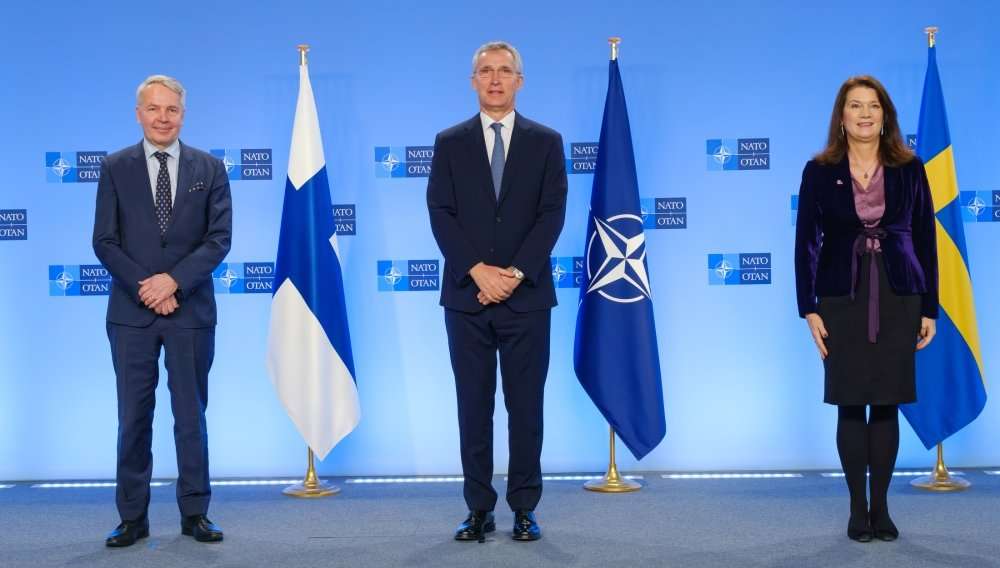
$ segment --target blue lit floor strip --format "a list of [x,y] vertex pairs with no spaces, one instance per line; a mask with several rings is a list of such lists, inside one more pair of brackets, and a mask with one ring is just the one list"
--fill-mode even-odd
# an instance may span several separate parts
[[211,481],[211,486],[263,486],[290,485],[302,482],[302,479],[261,479],[257,480],[215,480]]
[[986,473],[988,475],[1000,475],[1000,470],[985,470],[984,473]]
[[[893,471],[893,477],[914,477],[931,475],[933,471]],[[820,474],[824,477],[831,478],[842,478],[845,474],[842,472],[826,472]],[[953,475],[965,475],[964,472],[958,471],[950,471],[949,473]]]
[[730,473],[719,472],[715,473],[679,473],[663,474],[660,476],[664,479],[682,480],[680,479],[770,479],[793,478],[802,478],[804,474],[798,473],[768,473],[764,472],[756,473]]
[[464,481],[463,476],[439,476],[435,477],[381,477],[359,478],[350,478],[345,480],[346,483],[353,484],[383,484],[406,483],[451,483]]
[[0,484],[0,489],[7,489],[12,488],[15,486],[12,484]]
[[[543,475],[543,481],[587,481],[604,478],[604,474],[594,474],[590,475]],[[644,479],[644,476],[640,475],[621,475],[622,478],[633,480],[640,480]],[[509,478],[505,476],[504,480],[508,482]]]
[[[32,488],[45,489],[91,488],[112,488],[116,487],[116,482],[52,482],[50,483],[40,483],[31,485]],[[161,481],[155,481],[150,483],[150,487],[162,487],[171,485],[171,482]]]

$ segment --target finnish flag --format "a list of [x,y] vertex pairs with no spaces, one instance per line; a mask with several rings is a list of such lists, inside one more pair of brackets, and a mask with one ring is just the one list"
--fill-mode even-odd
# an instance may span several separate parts
[[336,444],[355,428],[360,419],[360,408],[347,317],[341,264],[318,118],[307,66],[300,66],[300,85],[294,121],[277,256],[268,343],[267,368],[282,403],[307,445],[322,460]]

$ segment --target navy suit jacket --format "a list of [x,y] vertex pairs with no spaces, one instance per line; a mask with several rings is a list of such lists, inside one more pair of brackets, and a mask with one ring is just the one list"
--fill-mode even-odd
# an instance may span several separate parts
[[[855,242],[864,229],[856,211],[848,160],[846,156],[839,164],[826,165],[810,160],[804,168],[799,195],[795,249],[795,264],[798,307],[800,316],[817,311],[817,297],[849,295],[857,283],[852,281],[852,262],[856,262]],[[881,247],[888,280],[895,294],[921,294],[921,313],[923,317],[936,318],[938,314],[938,282],[934,209],[924,166],[918,157],[899,167],[884,167],[886,208],[877,228],[884,230]]]
[[158,273],[167,273],[177,282],[179,307],[167,318],[186,328],[210,327],[216,325],[216,307],[211,274],[230,250],[232,223],[231,194],[225,167],[219,159],[182,143],[180,149],[175,197],[169,226],[162,237],[154,212],[154,200],[142,142],[107,156],[103,162],[97,192],[93,245],[97,257],[112,275],[113,285],[108,304],[107,322],[141,328],[151,324],[158,315],[144,306],[138,295],[139,281]]
[[515,266],[525,274],[525,279],[506,302],[513,311],[522,312],[552,308],[557,303],[551,273],[550,255],[563,226],[566,205],[567,181],[562,140],[558,133],[517,113],[512,131],[499,199],[495,195],[480,116],[478,112],[473,118],[439,133],[436,138],[427,196],[432,231],[445,259],[440,302],[443,307],[474,314],[485,308],[477,300],[478,288],[467,272],[479,262],[502,267]]

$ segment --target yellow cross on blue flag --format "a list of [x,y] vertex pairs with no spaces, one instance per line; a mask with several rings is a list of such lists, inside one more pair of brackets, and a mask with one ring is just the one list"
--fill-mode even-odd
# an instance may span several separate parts
[[917,403],[900,406],[901,410],[924,445],[929,449],[972,422],[981,413],[986,401],[985,378],[978,332],[953,153],[936,59],[936,47],[930,46],[917,137],[917,154],[925,164],[936,217],[936,236],[938,260],[940,316],[937,322],[937,334],[930,345],[917,354]]

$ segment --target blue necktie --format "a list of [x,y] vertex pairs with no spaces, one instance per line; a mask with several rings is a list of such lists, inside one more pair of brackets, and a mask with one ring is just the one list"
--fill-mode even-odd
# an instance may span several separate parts
[[494,143],[492,151],[491,164],[491,170],[495,193],[498,200],[500,192],[505,163],[505,157],[501,129],[503,125],[499,122],[495,122],[490,126],[494,131]]

